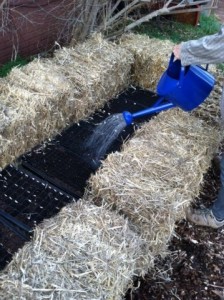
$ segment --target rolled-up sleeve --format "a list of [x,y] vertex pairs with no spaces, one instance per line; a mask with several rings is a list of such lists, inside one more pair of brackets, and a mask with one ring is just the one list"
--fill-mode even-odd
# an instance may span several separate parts
[[181,45],[181,62],[183,66],[185,66],[193,64],[206,64],[210,63],[213,64],[220,63],[224,62],[224,26],[222,26],[219,33],[201,38],[197,40],[192,40],[187,42],[183,42]]

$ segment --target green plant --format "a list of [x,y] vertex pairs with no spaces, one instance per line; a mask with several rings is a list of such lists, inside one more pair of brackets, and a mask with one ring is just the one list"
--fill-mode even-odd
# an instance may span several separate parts
[[224,63],[220,63],[222,64],[218,64],[217,67],[224,75]]
[[139,26],[136,30],[138,33],[161,39],[168,39],[176,43],[177,43],[191,39],[196,39],[206,35],[214,34],[219,30],[220,24],[214,15],[208,16],[201,14],[200,17],[199,23],[196,27],[188,24],[181,23],[173,21],[172,18],[168,18],[162,17],[159,19],[153,19],[146,24]]
[[29,60],[30,59],[20,58],[22,57],[17,57],[17,59],[13,61],[8,62],[1,66],[0,69],[0,77],[4,77],[8,75],[8,74],[11,70],[12,68],[16,66],[18,67],[28,64]]

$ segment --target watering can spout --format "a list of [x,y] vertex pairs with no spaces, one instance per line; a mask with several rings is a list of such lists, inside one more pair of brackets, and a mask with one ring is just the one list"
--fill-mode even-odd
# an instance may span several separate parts
[[123,114],[124,119],[127,125],[131,125],[132,124],[134,119],[142,117],[151,115],[157,113],[161,111],[167,110],[171,108],[175,107],[175,104],[169,102],[163,101],[162,100],[164,99],[158,99],[154,106],[150,107],[134,113],[131,113],[127,111],[124,111]]
[[130,112],[126,111],[123,112],[123,117],[127,125],[131,125],[133,121],[133,116]]

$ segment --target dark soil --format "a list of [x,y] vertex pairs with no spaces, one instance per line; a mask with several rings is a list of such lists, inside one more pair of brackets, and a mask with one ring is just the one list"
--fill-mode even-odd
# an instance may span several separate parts
[[[157,258],[154,269],[146,275],[144,279],[140,278],[135,278],[135,283],[136,289],[129,290],[125,298],[127,300],[158,300],[163,299],[170,300],[179,299],[183,300],[202,299],[224,299],[224,227],[217,230],[191,224],[185,220],[182,220],[176,224],[176,234],[171,241],[169,245],[170,255],[163,259]],[[200,196],[194,203],[194,207],[209,207],[216,197],[220,185],[219,178],[219,170],[214,162],[206,175]]]

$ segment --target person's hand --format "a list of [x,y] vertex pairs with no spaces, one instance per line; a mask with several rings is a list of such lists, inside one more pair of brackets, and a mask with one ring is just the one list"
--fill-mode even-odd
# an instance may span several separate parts
[[174,46],[173,51],[175,59],[179,59],[180,61],[181,57],[181,44],[178,44]]

